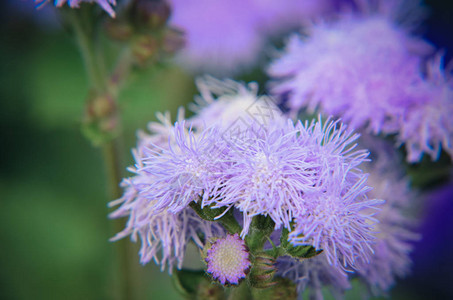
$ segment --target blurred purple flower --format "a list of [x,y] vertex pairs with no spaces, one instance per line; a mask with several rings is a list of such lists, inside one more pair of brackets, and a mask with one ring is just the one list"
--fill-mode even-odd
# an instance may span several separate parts
[[[439,54],[427,64],[427,69],[426,80],[421,83],[422,88],[420,100],[414,104],[407,112],[401,123],[401,128],[398,137],[399,142],[404,143],[408,153],[407,160],[410,162],[417,162],[421,160],[423,153],[429,154],[433,160],[437,160],[442,149],[448,153],[453,159],[453,117],[453,79],[451,69],[444,71],[443,56]],[[453,67],[452,61],[451,67]]]
[[216,75],[235,74],[250,69],[263,57],[266,37],[271,32],[275,32],[299,24],[308,17],[318,14],[325,9],[327,0],[318,1],[312,0],[298,1],[294,0],[272,1],[266,0],[262,1],[256,0],[171,0],[173,11],[170,23],[185,32],[187,44],[179,56],[179,62],[189,69],[196,72],[206,72]]
[[308,259],[299,260],[289,257],[282,257],[277,260],[277,275],[287,278],[295,282],[299,295],[302,295],[306,289],[309,289],[308,296],[309,294],[310,299],[320,300],[324,299],[322,291],[327,286],[335,299],[342,299],[343,297],[344,291],[351,288],[347,275],[336,268],[333,268],[328,262],[324,253],[319,255]]
[[316,108],[329,115],[340,116],[354,128],[366,127],[375,133],[393,133],[397,131],[402,117],[418,92],[418,85],[422,80],[419,69],[420,55],[428,52],[430,48],[426,42],[410,36],[403,29],[399,28],[385,15],[374,14],[367,16],[345,15],[334,23],[320,23],[311,27],[307,39],[297,35],[290,39],[283,55],[270,66],[269,74],[276,79],[273,89],[274,94],[289,93],[289,106],[294,116],[302,108],[307,108],[312,113]]
[[173,8],[170,24],[184,30],[186,38],[186,46],[180,53],[180,62],[189,69],[214,74],[237,73],[240,69],[248,68],[257,62],[263,43],[263,37],[258,34],[254,25],[253,11],[250,1],[238,0],[171,0]]
[[198,129],[215,125],[221,127],[224,131],[235,125],[235,123],[241,122],[245,126],[251,126],[255,123],[265,126],[275,122],[285,123],[287,119],[271,98],[264,95],[258,95],[258,85],[254,82],[246,84],[232,80],[219,80],[209,76],[197,78],[196,82],[200,95],[195,97],[195,102],[191,108],[196,113],[193,117],[189,119],[192,125]]
[[[91,3],[95,2],[100,6],[113,18],[115,17],[115,12],[112,7],[116,5],[116,0],[55,0],[53,4],[57,7],[61,7],[66,3],[72,8],[78,8],[81,2],[87,2]],[[51,1],[52,0],[34,0],[36,4],[38,7],[43,5]]]

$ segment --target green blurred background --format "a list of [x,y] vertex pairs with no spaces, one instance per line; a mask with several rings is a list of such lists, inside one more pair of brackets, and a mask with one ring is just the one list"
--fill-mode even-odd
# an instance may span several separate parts
[[[80,126],[88,87],[82,62],[73,38],[58,25],[50,10],[34,11],[32,1],[13,4],[3,1],[0,5],[1,10],[0,77],[0,139],[1,143],[0,172],[0,299],[110,299],[112,295],[112,285],[115,281],[114,245],[107,240],[113,235],[112,223],[107,217],[109,199],[106,192],[105,174],[100,151],[92,146],[81,134]],[[175,66],[169,66],[138,73],[133,76],[120,96],[124,138],[123,145],[125,166],[133,163],[129,149],[135,146],[136,130],[145,128],[148,122],[155,119],[155,112],[168,110],[175,116],[177,107],[190,102],[195,91],[192,77]],[[161,273],[154,263],[143,266],[139,265],[136,247],[131,258],[137,273],[138,299],[182,299],[176,293],[166,272]],[[393,291],[393,299],[425,299],[414,287],[414,281],[408,281]],[[348,296],[358,298],[359,292],[354,291]]]

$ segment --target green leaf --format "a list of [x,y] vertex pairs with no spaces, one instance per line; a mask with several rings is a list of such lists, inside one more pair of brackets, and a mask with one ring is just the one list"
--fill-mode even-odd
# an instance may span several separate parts
[[197,291],[198,286],[204,281],[208,281],[207,280],[204,270],[192,270],[182,269],[180,270],[174,270],[172,277],[174,286],[179,293],[186,297],[191,299],[195,298]]
[[281,247],[285,250],[286,254],[287,254],[295,258],[303,259],[304,258],[310,258],[320,254],[323,250],[316,250],[313,246],[309,245],[293,246],[288,240],[289,231],[286,227],[282,230],[281,239],[280,237]]

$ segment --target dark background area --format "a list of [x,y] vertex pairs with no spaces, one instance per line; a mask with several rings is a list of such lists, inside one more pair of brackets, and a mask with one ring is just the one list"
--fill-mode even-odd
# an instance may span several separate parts
[[[0,299],[108,299],[113,269],[113,246],[108,240],[113,234],[111,222],[108,218],[107,198],[104,177],[104,168],[99,150],[92,147],[82,135],[80,129],[84,100],[87,95],[87,84],[80,56],[72,37],[59,25],[50,7],[37,11],[33,7],[33,1],[0,1],[0,250]],[[391,294],[392,299],[453,299],[453,196],[452,187],[433,184],[423,189],[427,194],[422,210],[421,231],[424,235],[413,256],[414,260],[413,274],[400,281]],[[135,131],[155,119],[155,111],[171,110],[173,117],[178,106],[190,102],[194,93],[193,78],[174,65],[161,70],[144,72],[134,78],[120,96],[123,116],[124,156],[127,165],[133,164],[129,149],[135,145]],[[424,1],[431,11],[421,31],[424,36],[439,48],[446,50],[447,62],[453,57],[453,2],[439,1]],[[141,297],[147,299],[179,299],[171,285],[170,278],[152,263],[143,267],[138,264],[138,255],[134,254],[132,258],[142,275],[137,284],[141,286]],[[356,297],[359,293],[351,292],[350,297]]]

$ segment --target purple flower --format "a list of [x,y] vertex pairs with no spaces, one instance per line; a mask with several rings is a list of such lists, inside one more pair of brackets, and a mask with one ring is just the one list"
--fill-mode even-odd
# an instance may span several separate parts
[[328,287],[335,299],[341,299],[344,293],[344,291],[351,288],[347,275],[336,268],[333,268],[327,261],[325,254],[320,254],[320,255],[307,259],[299,260],[289,257],[282,257],[277,260],[277,275],[287,278],[295,282],[299,295],[302,295],[307,288],[309,291],[310,299],[322,300],[324,299],[322,291],[324,287]]
[[294,116],[301,108],[306,108],[311,112],[318,108],[328,115],[339,116],[354,128],[366,127],[375,133],[394,133],[398,131],[400,122],[407,109],[416,99],[416,95],[420,92],[419,83],[423,80],[419,72],[420,57],[431,49],[427,43],[409,35],[404,29],[399,28],[385,14],[371,14],[367,16],[345,15],[335,22],[319,23],[311,27],[307,38],[296,35],[290,39],[281,58],[274,61],[269,70],[269,74],[276,79],[273,88],[275,94],[289,93],[289,106]]
[[301,195],[314,189],[316,179],[315,175],[319,165],[313,146],[309,142],[298,136],[299,130],[289,121],[286,126],[268,129],[250,128],[239,141],[244,144],[235,143],[229,153],[230,167],[223,172],[221,193],[219,195],[216,205],[221,206],[233,205],[243,212],[244,224],[242,236],[246,235],[252,218],[257,215],[269,215],[276,224],[276,228],[282,225],[288,228],[295,212],[299,209],[301,204],[299,199]]
[[148,178],[148,183],[140,192],[147,198],[156,200],[152,208],[157,212],[167,210],[173,213],[178,213],[184,209],[193,201],[203,200],[202,205],[210,197],[214,197],[219,184],[218,178],[224,165],[213,155],[219,153],[213,153],[215,145],[221,148],[223,140],[219,138],[218,131],[214,128],[208,129],[200,133],[195,134],[190,128],[188,129],[184,122],[178,123],[172,128],[167,147],[163,148],[153,145],[149,147],[143,147],[143,154],[137,158],[136,170],[132,170],[140,176]]
[[[147,148],[160,149],[164,148],[168,150],[169,144],[174,143],[174,136],[172,133],[174,129],[174,123],[172,122],[170,113],[168,111],[164,113],[157,112],[156,115],[158,122],[152,122],[148,123],[147,127],[150,134],[144,131],[139,130],[137,134],[138,138],[138,147],[134,152],[138,153],[142,153]],[[183,122],[185,118],[185,111],[183,107],[179,107],[176,120],[179,124]]]
[[405,144],[406,149],[408,153],[407,160],[410,162],[417,162],[421,160],[423,153],[429,154],[433,160],[437,160],[440,154],[441,148],[448,153],[453,159],[453,117],[453,78],[450,70],[444,71],[443,56],[439,54],[433,60],[428,63],[427,68],[426,80],[420,83],[422,89],[420,99],[409,108],[400,126],[401,128],[398,137],[398,141]]
[[371,248],[374,238],[371,233],[375,221],[373,217],[376,207],[383,201],[369,198],[365,195],[370,189],[366,184],[367,175],[357,167],[366,160],[368,152],[354,149],[356,145],[352,143],[359,137],[337,122],[328,122],[324,125],[320,122],[312,124],[309,128],[310,135],[315,139],[317,147],[315,151],[319,154],[320,167],[315,185],[318,189],[317,193],[308,193],[300,199],[300,209],[295,215],[294,228],[289,235],[289,241],[296,245],[311,245],[318,249],[322,249],[329,263],[334,266],[347,270],[355,267],[355,261],[359,256],[366,261],[372,252]]
[[[78,8],[81,2],[88,2],[90,3],[95,2],[100,6],[113,18],[115,17],[115,13],[113,9],[112,10],[112,5],[115,6],[116,4],[116,0],[55,0],[54,2],[55,6],[60,7],[64,5],[66,3],[72,8]],[[51,0],[34,0],[38,7],[45,4]]]
[[211,246],[207,251],[206,264],[207,262],[207,272],[212,275],[214,279],[218,280],[222,284],[233,284],[237,285],[241,279],[245,278],[251,265],[249,258],[249,253],[244,241],[236,234],[234,235],[228,235],[224,238],[215,240]]
[[[328,182],[331,186],[331,190],[322,195],[307,198],[302,204],[305,209],[296,217],[294,230],[289,234],[289,240],[295,245],[312,245],[317,249],[322,249],[329,264],[347,271],[357,268],[356,262],[359,258],[367,262],[373,252],[372,245],[375,241],[372,231],[376,222],[373,216],[377,209],[377,205],[383,202],[379,200],[369,200],[365,197],[370,188],[365,185],[366,176],[361,180],[352,185],[348,183],[347,175],[343,174],[332,181]],[[344,173],[341,169],[337,172]]]
[[158,200],[151,200],[141,193],[141,190],[145,188],[149,184],[147,176],[138,175],[132,178],[125,179],[121,185],[125,188],[125,192],[122,198],[111,203],[110,206],[121,204],[119,208],[109,216],[115,218],[130,216],[125,229],[112,238],[113,241],[117,240],[129,235],[134,242],[137,241],[137,236],[141,239],[140,260],[141,264],[147,264],[152,258],[163,270],[167,267],[171,274],[173,267],[181,268],[183,262],[186,246],[189,241],[194,241],[198,247],[203,248],[204,243],[199,236],[206,238],[223,235],[224,231],[218,224],[202,220],[194,213],[192,209],[187,208],[175,214],[165,210],[157,213],[153,208],[153,204]]

